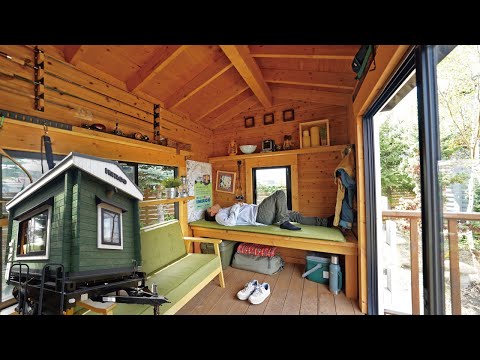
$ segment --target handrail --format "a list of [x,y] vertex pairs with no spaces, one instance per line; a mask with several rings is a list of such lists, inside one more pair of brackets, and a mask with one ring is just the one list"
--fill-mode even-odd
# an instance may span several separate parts
[[[476,212],[443,212],[443,219],[447,221],[450,259],[450,282],[451,292],[452,314],[457,315],[461,314],[461,295],[458,240],[458,220],[476,220],[480,221],[480,213]],[[382,218],[405,218],[410,219],[410,245],[411,267],[412,308],[412,314],[416,315],[420,314],[420,305],[419,264],[419,247],[418,241],[419,235],[418,224],[421,219],[421,211],[415,210],[382,210]]]

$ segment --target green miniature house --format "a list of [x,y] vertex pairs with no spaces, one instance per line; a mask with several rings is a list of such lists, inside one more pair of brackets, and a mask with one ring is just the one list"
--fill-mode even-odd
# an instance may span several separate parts
[[132,268],[140,264],[139,214],[138,202],[144,198],[141,192],[116,163],[106,160],[71,152],[54,168],[20,192],[5,206],[9,212],[9,244],[8,263],[20,262],[28,264],[31,274],[39,273],[46,263],[62,264],[67,278],[86,279],[107,278],[118,274],[131,272]]

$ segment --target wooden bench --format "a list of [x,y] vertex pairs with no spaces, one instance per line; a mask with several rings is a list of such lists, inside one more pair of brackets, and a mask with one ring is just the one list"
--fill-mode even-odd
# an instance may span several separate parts
[[[225,287],[220,255],[219,245],[223,240],[205,238],[183,237],[180,225],[176,220],[171,222],[142,228],[140,233],[141,239],[142,270],[148,274],[147,285],[156,284],[158,293],[166,297],[171,303],[163,304],[159,309],[159,313],[163,315],[174,314],[211,281],[218,275],[221,288]],[[113,310],[113,315],[153,315],[153,307],[149,305],[126,304],[118,303]],[[215,254],[197,254],[189,253],[192,242],[202,242],[213,243]]]
[[344,276],[345,282],[345,293],[348,298],[358,299],[357,282],[357,240],[351,232],[345,235],[346,242],[339,242],[290,236],[284,236],[260,233],[233,230],[226,227],[222,229],[208,228],[191,224],[189,224],[194,236],[207,238],[211,237],[220,239],[267,245],[273,246],[314,251],[343,255],[345,256],[345,272]]

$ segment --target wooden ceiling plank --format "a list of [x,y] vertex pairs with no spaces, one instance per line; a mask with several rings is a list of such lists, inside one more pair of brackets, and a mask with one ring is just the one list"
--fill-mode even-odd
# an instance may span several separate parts
[[206,86],[219,77],[232,67],[234,66],[226,57],[222,57],[210,65],[175,93],[168,98],[165,102],[167,108],[175,108],[190,98]]
[[260,102],[266,107],[270,107],[272,104],[272,95],[269,87],[263,78],[262,72],[255,61],[250,54],[248,46],[244,45],[220,45],[221,48],[230,60],[239,73],[257,97]]
[[272,93],[274,97],[283,98],[294,100],[299,100],[318,103],[345,106],[352,101],[351,95],[342,93],[338,93],[321,91],[309,90],[297,88],[293,88],[272,86]]
[[354,90],[355,82],[353,71],[352,74],[308,71],[288,70],[262,69],[264,78],[267,83],[279,83],[299,85],[307,85],[331,88],[337,88]]
[[250,49],[250,53],[252,57],[286,58],[326,59],[353,60],[354,56],[360,47],[357,45],[320,45],[316,46],[310,45],[311,46],[295,45],[253,45],[249,47]]
[[187,45],[169,45],[164,48],[155,52],[155,53],[146,64],[142,67],[126,81],[128,91],[132,91],[139,88],[151,79],[158,73],[161,71],[184,51]]
[[69,63],[73,65],[77,65],[80,60],[81,56],[85,53],[86,49],[84,45],[65,45],[64,48],[64,54],[65,60]]
[[211,126],[212,129],[215,129],[242,112],[246,110],[252,106],[258,103],[258,99],[254,96],[251,96],[229,109],[219,116],[213,121],[210,123],[214,126]]
[[242,87],[237,90],[230,96],[226,98],[225,98],[214,106],[214,107],[209,109],[204,113],[200,116],[193,120],[198,123],[199,122],[206,117],[211,113],[219,108],[228,102],[241,94],[248,89],[250,88],[246,85],[247,86]]

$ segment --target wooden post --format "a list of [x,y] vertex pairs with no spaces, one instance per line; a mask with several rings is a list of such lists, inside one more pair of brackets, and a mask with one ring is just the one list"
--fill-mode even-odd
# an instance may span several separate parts
[[358,281],[357,276],[357,255],[345,255],[345,286],[346,298],[357,299],[358,295],[357,290]]
[[458,240],[458,234],[457,219],[449,219],[448,222],[449,244],[450,260],[450,277],[451,293],[452,315],[461,315],[461,300],[460,277],[459,261]]
[[411,288],[412,310],[412,315],[420,315],[420,307],[419,284],[419,259],[418,236],[418,218],[412,217],[410,220],[410,245],[411,267]]

